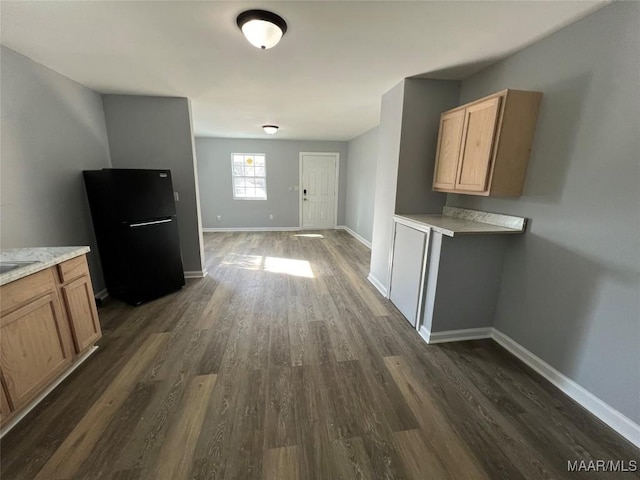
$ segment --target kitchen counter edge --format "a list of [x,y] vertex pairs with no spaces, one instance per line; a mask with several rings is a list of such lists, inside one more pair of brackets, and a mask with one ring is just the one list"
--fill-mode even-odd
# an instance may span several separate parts
[[463,219],[458,217],[443,215],[396,215],[392,216],[396,222],[421,231],[426,231],[430,229],[450,237],[454,237],[458,235],[487,234],[516,234],[523,233],[524,229],[511,228],[487,223]]
[[34,262],[4,273],[0,274],[0,286],[7,284],[51,267],[89,252],[91,247],[85,246],[71,246],[67,247],[45,247],[19,248],[0,250],[0,262]]

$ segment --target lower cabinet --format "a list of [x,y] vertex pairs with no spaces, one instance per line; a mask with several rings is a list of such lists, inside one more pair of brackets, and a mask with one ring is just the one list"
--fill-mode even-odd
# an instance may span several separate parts
[[396,223],[394,235],[392,265],[389,298],[411,324],[414,328],[418,320],[418,316],[421,309],[422,288],[424,283],[425,263],[425,249],[428,244],[428,238],[429,232],[420,231],[401,224]]
[[424,306],[419,330],[424,338],[438,339],[438,333],[491,327],[494,322],[501,280],[504,255],[509,235],[463,235],[452,237],[434,231],[431,238],[428,254],[424,293]]
[[87,265],[83,255],[67,262],[73,262],[73,269],[64,268],[66,262],[0,287],[0,361],[2,385],[2,423],[25,406],[68,369],[79,355],[88,349],[100,338],[101,332]]
[[491,327],[494,320],[499,290],[506,239],[504,235],[458,235],[451,237],[427,227],[419,229],[395,221],[392,251],[389,298],[405,317],[421,334],[428,341],[438,341],[438,333],[443,335],[462,330]]
[[57,377],[72,361],[69,327],[61,311],[55,292],[38,298],[2,318],[0,346],[2,351],[1,364],[8,395],[14,408],[18,409],[30,400],[44,387]]
[[10,414],[11,410],[5,390],[3,385],[0,385],[0,422],[3,422],[6,417]]
[[81,353],[93,345],[101,336],[101,331],[97,311],[95,304],[91,283],[87,271],[87,274],[61,287],[62,295],[62,299],[65,306],[72,332],[75,348],[77,353]]

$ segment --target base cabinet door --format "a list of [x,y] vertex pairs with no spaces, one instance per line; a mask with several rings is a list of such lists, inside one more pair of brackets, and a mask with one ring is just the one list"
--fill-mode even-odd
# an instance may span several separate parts
[[11,410],[6,393],[3,386],[0,384],[0,423],[2,423],[7,416],[11,413]]
[[45,386],[58,376],[58,374],[71,364],[72,358],[69,330],[64,316],[61,311],[57,296],[54,292],[38,298],[2,318],[0,341],[1,352],[0,361],[8,395],[15,410],[29,401]]
[[427,233],[396,223],[389,298],[411,324],[415,328],[417,321],[423,282],[424,258],[425,249],[427,242]]
[[63,300],[71,328],[75,348],[77,353],[81,353],[95,343],[101,336],[101,331],[90,281],[88,275],[84,275],[61,288]]

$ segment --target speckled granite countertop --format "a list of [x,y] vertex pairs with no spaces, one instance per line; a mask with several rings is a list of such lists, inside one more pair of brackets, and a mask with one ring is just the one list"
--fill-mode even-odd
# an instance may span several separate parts
[[69,247],[51,247],[21,248],[0,250],[0,263],[24,263],[24,265],[4,273],[0,273],[0,286],[14,281],[37,272],[84,254],[90,251],[89,246],[71,246]]
[[421,214],[417,215],[394,215],[395,221],[420,230],[430,229],[451,237],[463,234],[505,234],[523,233],[526,225],[526,219],[518,217],[446,206],[444,206],[442,215]]

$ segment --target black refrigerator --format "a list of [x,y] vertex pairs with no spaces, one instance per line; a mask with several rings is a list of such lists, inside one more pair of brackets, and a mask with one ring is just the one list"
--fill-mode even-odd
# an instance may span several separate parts
[[95,233],[108,291],[110,295],[134,306],[180,289],[185,284],[171,174],[170,170],[113,169],[83,171]]

